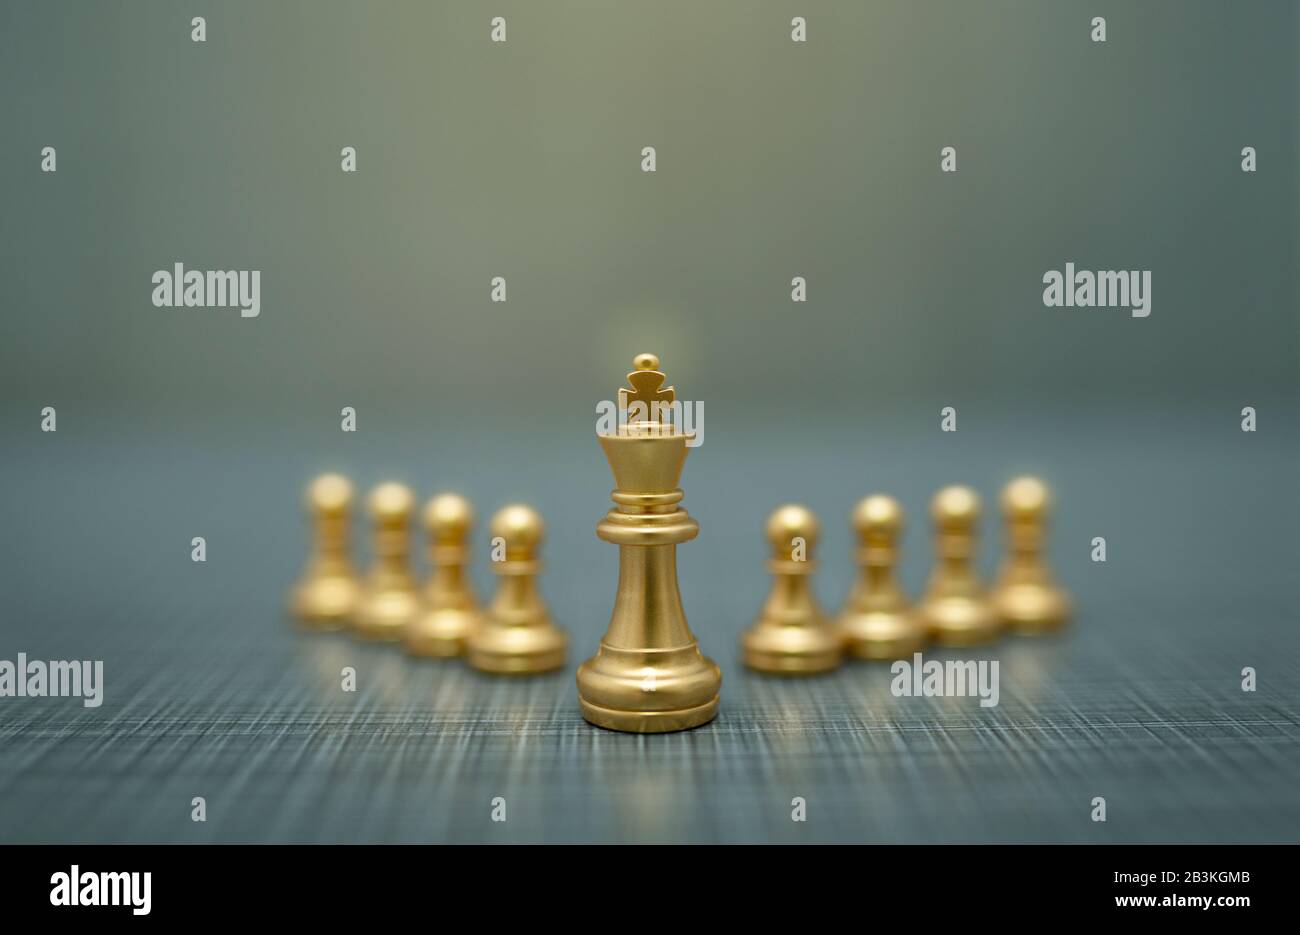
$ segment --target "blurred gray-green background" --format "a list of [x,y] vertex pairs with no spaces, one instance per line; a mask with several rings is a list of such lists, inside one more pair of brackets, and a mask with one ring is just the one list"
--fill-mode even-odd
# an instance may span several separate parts
[[[52,701],[0,699],[0,741],[10,744],[0,840],[483,840],[478,799],[509,787],[540,798],[509,832],[514,840],[788,840],[789,794],[822,790],[820,840],[1089,840],[1100,832],[1074,813],[1101,786],[1129,802],[1112,837],[1129,840],[1296,839],[1300,816],[1289,796],[1300,761],[1295,597],[1298,360],[1297,259],[1300,14],[1292,2],[782,2],[42,3],[0,0],[0,480],[2,484],[0,657],[105,658],[108,700],[95,711]],[[824,683],[776,683],[739,672],[734,645],[764,596],[762,520],[781,501],[804,501],[823,517],[821,596],[837,608],[851,579],[848,509],[873,489],[898,495],[911,517],[902,577],[915,593],[929,568],[924,506],[937,486],[964,480],[988,495],[1026,469],[1044,474],[1058,494],[1054,563],[1081,608],[1076,631],[1041,650],[1016,644],[997,711],[938,709],[889,697],[887,672],[857,666]],[[469,494],[483,519],[510,499],[534,503],[550,524],[543,589],[574,647],[564,676],[509,686],[332,642],[328,653],[284,625],[280,602],[306,556],[300,490],[322,469]],[[682,398],[705,402],[704,444],[689,456],[682,484],[702,537],[680,550],[684,603],[703,646],[724,665],[723,714],[712,728],[658,741],[603,734],[578,722],[571,669],[594,649],[612,604],[617,552],[593,536],[612,482],[593,437],[596,401],[612,398],[637,351],[656,351]],[[193,269],[261,269],[262,311],[153,307],[151,274],[178,261]],[[1153,312],[1042,306],[1042,275],[1071,261],[1082,269],[1151,269]],[[319,783],[298,824],[275,797],[249,808],[251,789],[292,788],[304,775]],[[198,788],[229,793],[221,822],[170,824]],[[338,698],[328,674],[360,653],[374,663],[361,698]],[[1242,665],[1270,672],[1256,697],[1236,690]],[[990,508],[982,569],[996,566],[996,514]],[[349,783],[368,790],[370,812],[350,812]],[[620,776],[658,791],[621,801]],[[1109,562],[1088,561],[1091,537],[1108,538]],[[791,277],[808,278],[808,302],[790,302]],[[39,172],[41,147],[57,148],[57,173]],[[490,17],[506,17],[508,42],[490,42]],[[790,42],[791,17],[807,17],[808,42]],[[942,407],[957,407],[958,432],[939,432]],[[208,562],[189,562],[194,535],[208,538]],[[641,147],[657,147],[657,173],[640,172]],[[507,278],[508,302],[489,301],[491,277]],[[358,432],[339,431],[341,407],[357,408]],[[941,147],[957,148],[958,172],[940,172]],[[1258,409],[1259,431],[1240,431],[1241,407]],[[43,406],[58,409],[58,432],[39,431]],[[342,147],[357,147],[358,172],[340,171]],[[1240,171],[1242,147],[1258,150],[1258,172]],[[1107,18],[1107,42],[1090,41],[1092,17]],[[207,17],[207,42],[189,40],[196,15]]]
[[[654,345],[682,390],[728,421],[777,396],[806,419],[848,417],[863,432],[882,414],[963,404],[1016,416],[1066,404],[1126,413],[1158,403],[1227,403],[1295,389],[1297,16],[1294,3],[659,2],[343,3],[3,3],[1,29],[5,287],[4,398],[19,407],[97,404],[152,418],[331,424],[342,400],[359,406],[371,431],[415,419],[437,432],[457,399],[504,426],[582,424],[642,345]],[[154,309],[149,275],[177,260],[195,268],[262,269],[263,315],[247,322],[225,311]],[[1044,309],[1040,276],[1070,259],[1083,268],[1153,270],[1153,316],[1136,322],[1118,310]],[[58,148],[58,174],[36,172],[44,145]],[[489,42],[490,16],[507,17],[509,42]],[[809,302],[791,304],[789,280],[808,277]],[[790,18],[809,18],[809,42],[790,42]],[[191,43],[189,19],[207,15],[208,42]],[[489,302],[489,280],[507,277],[509,302]],[[358,148],[358,173],[339,171],[342,146]],[[959,171],[940,173],[939,150],[957,147]],[[1108,16],[1108,41],[1089,41],[1092,16]],[[1258,149],[1259,173],[1239,171],[1244,145]],[[640,172],[640,150],[657,146],[658,172]]]

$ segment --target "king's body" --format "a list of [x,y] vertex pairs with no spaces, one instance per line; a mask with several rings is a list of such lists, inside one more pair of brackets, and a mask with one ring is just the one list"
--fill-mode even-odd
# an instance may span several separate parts
[[635,370],[627,377],[632,388],[619,391],[619,409],[632,415],[621,419],[615,432],[597,435],[614,474],[616,486],[611,496],[615,504],[597,527],[597,536],[620,547],[620,577],[611,622],[596,655],[579,666],[577,681],[583,716],[593,724],[610,729],[641,733],[683,730],[705,724],[716,715],[721,677],[717,664],[701,655],[682,608],[676,573],[676,545],[696,537],[699,525],[679,504],[683,496],[679,483],[691,436],[671,423],[636,417],[639,412],[660,412],[676,398],[672,387],[662,388],[665,378],[654,355],[640,354],[634,362]]

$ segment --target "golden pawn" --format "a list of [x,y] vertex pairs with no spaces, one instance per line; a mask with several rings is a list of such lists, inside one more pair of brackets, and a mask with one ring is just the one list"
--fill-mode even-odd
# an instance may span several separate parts
[[291,599],[292,612],[307,626],[329,630],[342,628],[355,609],[360,588],[359,580],[349,555],[348,543],[353,487],[346,477],[336,474],[326,474],[316,478],[308,488],[305,502],[313,524],[313,552],[303,577],[294,589]]
[[619,583],[610,623],[596,654],[580,666],[576,678],[583,718],[606,729],[643,733],[678,731],[699,726],[715,718],[722,675],[716,663],[702,655],[686,620],[679,593],[676,568],[676,546],[697,536],[698,523],[678,506],[683,496],[679,483],[691,437],[670,420],[675,391],[667,386],[656,355],[640,354],[628,379],[633,389],[619,389],[617,430],[596,434],[616,480],[611,497],[616,504],[597,526],[597,537],[619,546]]
[[1051,504],[1051,493],[1042,481],[1033,477],[1022,477],[1014,480],[1003,489],[1002,502],[1007,538],[1008,553],[991,596],[993,606],[1003,622],[1018,632],[1039,633],[1059,629],[1065,624],[1071,613],[1070,599],[1056,583],[1044,559],[1047,519]]
[[537,512],[524,505],[510,505],[499,511],[491,521],[491,536],[505,541],[504,561],[493,562],[493,572],[502,578],[494,599],[477,626],[472,629],[467,640],[468,663],[483,671],[502,674],[532,674],[559,668],[564,664],[567,636],[553,624],[537,587],[537,577],[541,566],[536,557],[544,532],[544,523]]
[[405,631],[404,640],[406,651],[416,655],[439,657],[462,656],[468,634],[475,625],[479,611],[466,570],[470,555],[468,539],[473,519],[472,508],[467,500],[454,494],[442,494],[431,499],[426,505],[423,518],[429,540],[430,578],[425,589],[424,608]]
[[811,588],[811,576],[815,566],[810,554],[819,538],[819,526],[814,514],[803,506],[787,505],[772,512],[765,530],[774,553],[767,566],[774,577],[771,591],[757,621],[740,638],[745,665],[763,672],[786,674],[811,674],[831,670],[840,664],[843,639],[822,611]]
[[879,659],[896,659],[908,656],[921,648],[926,640],[925,626],[911,607],[896,578],[896,568],[899,554],[898,545],[903,524],[903,511],[895,499],[882,495],[873,495],[861,500],[853,512],[851,520],[859,541],[857,556],[859,575],[840,615],[839,624],[849,654],[860,658]]
[[400,483],[383,483],[371,492],[368,504],[373,523],[375,562],[365,582],[353,623],[353,631],[363,638],[394,641],[400,639],[408,625],[414,620],[420,609],[419,593],[409,566],[410,523],[414,507],[414,498],[409,488]]
[[974,568],[975,532],[980,513],[980,500],[976,492],[965,486],[950,486],[938,492],[933,499],[931,511],[936,533],[936,564],[919,611],[930,635],[939,643],[952,646],[967,646],[992,640],[1000,632],[1001,624],[988,601]]

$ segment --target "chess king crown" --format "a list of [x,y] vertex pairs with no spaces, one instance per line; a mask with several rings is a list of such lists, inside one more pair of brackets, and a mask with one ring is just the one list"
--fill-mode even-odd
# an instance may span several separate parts
[[[674,423],[664,419],[676,397],[674,387],[662,388],[666,376],[658,370],[659,360],[654,354],[640,354],[634,359],[635,370],[627,375],[634,389],[619,389],[619,417],[616,433],[597,434],[614,476],[616,488],[611,497],[618,506],[597,529],[602,539],[618,544],[645,545],[686,541],[698,534],[698,524],[682,510],[669,510],[684,497],[679,485],[691,434],[680,431]],[[669,516],[680,522],[665,523]]]

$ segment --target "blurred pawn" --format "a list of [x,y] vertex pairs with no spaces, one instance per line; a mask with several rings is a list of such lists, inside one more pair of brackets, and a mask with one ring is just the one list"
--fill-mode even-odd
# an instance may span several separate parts
[[953,646],[965,646],[986,642],[996,637],[1001,629],[1001,623],[989,602],[975,570],[976,530],[980,514],[980,500],[974,490],[963,486],[950,486],[938,492],[932,501],[931,512],[935,530],[936,565],[918,611],[930,635],[938,643]]
[[766,532],[774,556],[766,563],[773,576],[772,589],[755,624],[741,636],[742,651],[745,664],[759,671],[784,674],[808,674],[829,671],[840,664],[843,639],[820,608],[810,585],[813,570],[812,551],[819,537],[819,528],[815,515],[804,506],[788,505],[779,508],[769,516]]
[[414,496],[406,485],[391,482],[382,484],[371,492],[368,503],[373,526],[375,562],[364,584],[353,624],[354,633],[365,638],[381,640],[398,640],[419,612],[420,602],[418,590],[409,565],[410,524],[414,507]]
[[306,507],[312,523],[312,554],[303,577],[295,587],[291,597],[291,609],[302,623],[315,628],[329,630],[342,628],[356,608],[360,584],[349,554],[349,533],[353,487],[346,477],[336,474],[325,474],[316,478],[307,489]]
[[850,518],[858,538],[857,562],[859,574],[839,618],[839,625],[848,653],[859,658],[880,659],[895,659],[908,656],[922,647],[926,639],[925,627],[912,609],[896,578],[903,513],[896,499],[883,495],[872,495],[861,500]]
[[411,654],[440,657],[458,656],[464,653],[466,639],[478,616],[478,608],[466,570],[470,555],[468,540],[473,520],[472,508],[465,498],[449,493],[434,497],[426,505],[423,516],[427,533],[431,574],[425,590],[423,609],[404,634],[405,647]]
[[505,549],[498,562],[495,553],[492,570],[501,579],[493,600],[467,638],[467,659],[474,668],[487,672],[502,674],[532,674],[559,668],[564,664],[567,637],[552,621],[537,587],[537,577],[541,567],[537,555],[544,531],[544,523],[537,512],[524,505],[510,505],[500,510],[491,520],[490,533],[493,540],[502,539]]
[[1002,502],[1006,532],[1007,554],[992,595],[993,604],[1001,619],[1016,632],[1039,633],[1060,629],[1071,614],[1070,599],[1055,582],[1044,560],[1047,518],[1051,508],[1051,495],[1046,485],[1039,478],[1021,476],[1004,487]]

